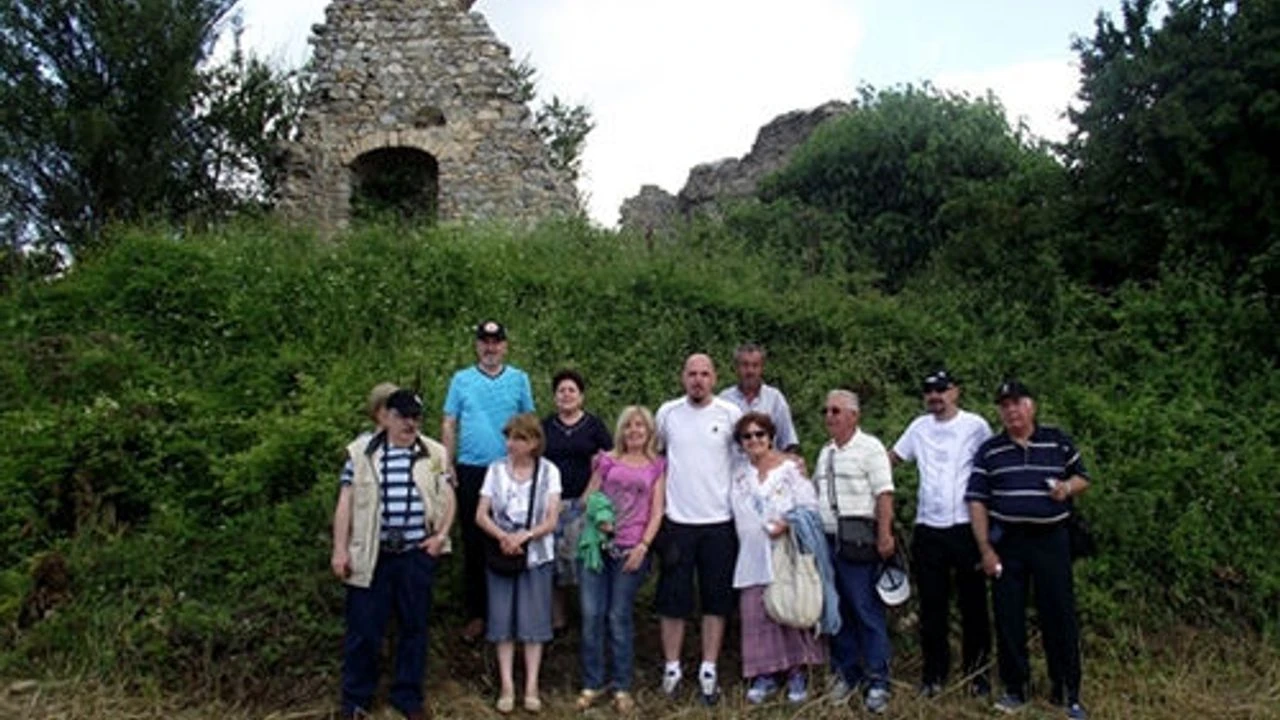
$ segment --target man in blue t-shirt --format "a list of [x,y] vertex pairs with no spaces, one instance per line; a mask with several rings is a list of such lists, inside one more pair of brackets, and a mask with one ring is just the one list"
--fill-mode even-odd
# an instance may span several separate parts
[[1079,452],[1064,431],[1035,423],[1036,404],[1029,389],[1016,379],[1001,383],[995,397],[1004,431],[983,443],[976,452],[967,491],[972,529],[981,555],[983,572],[994,579],[992,592],[997,638],[999,673],[1006,692],[994,705],[999,712],[1012,713],[1022,710],[1028,700],[1030,667],[1027,654],[1025,613],[1029,587],[1033,584],[1051,688],[1051,701],[1065,707],[1067,718],[1082,719],[1087,715],[1080,701],[1081,665],[1067,522],[1073,510],[1072,500],[1091,486]]
[[454,475],[457,491],[463,552],[465,605],[469,618],[462,631],[463,638],[470,641],[480,638],[484,630],[484,615],[487,605],[483,535],[475,520],[480,491],[488,465],[505,455],[505,440],[502,430],[510,417],[535,410],[528,375],[519,369],[504,363],[508,347],[506,330],[502,324],[490,319],[477,327],[475,345],[478,363],[455,373],[450,381],[443,409],[442,440],[455,462]]

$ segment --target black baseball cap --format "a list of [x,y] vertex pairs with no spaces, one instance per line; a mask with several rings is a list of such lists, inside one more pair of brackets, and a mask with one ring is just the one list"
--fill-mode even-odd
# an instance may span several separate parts
[[1017,379],[1007,379],[1001,383],[996,392],[995,399],[995,403],[998,404],[1008,399],[1034,398],[1034,396],[1028,387]]
[[922,382],[922,392],[937,391],[945,390],[958,384],[958,380],[944,368],[933,371],[925,376]]
[[481,340],[496,340],[503,341],[507,339],[505,327],[499,322],[492,320],[488,320],[479,324],[476,328],[476,339]]
[[391,394],[386,401],[387,409],[396,411],[400,416],[414,418],[421,417],[423,412],[423,402],[419,395],[412,390],[400,389]]

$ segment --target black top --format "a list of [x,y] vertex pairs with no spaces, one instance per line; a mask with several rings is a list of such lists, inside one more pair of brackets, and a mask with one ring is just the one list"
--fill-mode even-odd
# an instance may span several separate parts
[[1066,480],[1075,474],[1088,478],[1078,451],[1067,434],[1054,427],[1037,425],[1024,447],[1013,441],[1006,431],[989,439],[979,447],[975,455],[965,500],[983,502],[994,519],[1014,523],[1051,523],[1063,520],[1071,513],[1071,500],[1060,502],[1051,498],[1048,480]]
[[544,457],[555,464],[561,473],[562,499],[574,499],[580,497],[590,479],[592,468],[591,459],[600,451],[607,451],[613,449],[613,439],[600,419],[589,413],[584,413],[577,423],[566,426],[557,414],[548,415],[542,422],[545,438]]

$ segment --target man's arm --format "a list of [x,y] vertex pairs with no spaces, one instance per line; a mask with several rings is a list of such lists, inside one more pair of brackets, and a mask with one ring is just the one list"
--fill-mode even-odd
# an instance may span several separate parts
[[456,487],[457,482],[455,457],[456,459],[457,439],[457,421],[455,417],[446,414],[443,417],[441,425],[441,441],[445,448],[447,457],[450,461],[448,466],[448,470],[450,474],[450,483]]
[[351,526],[352,487],[348,484],[343,484],[340,489],[333,517],[331,568],[335,576],[341,580],[345,580],[350,574],[351,570],[350,566],[349,545]]
[[1089,481],[1085,476],[1079,475],[1073,475],[1067,479],[1056,483],[1050,493],[1050,495],[1055,501],[1064,502],[1072,497],[1080,495],[1087,491],[1090,485]]
[[983,571],[989,576],[999,577],[1001,569],[1000,558],[995,552],[990,540],[988,511],[985,503],[977,501],[968,501],[972,531],[980,553]]
[[878,528],[878,534],[877,547],[881,557],[887,559],[893,556],[896,548],[893,532],[894,506],[893,505],[894,495],[891,490],[882,492],[876,497],[876,517]]
[[888,452],[888,456],[891,467],[896,467],[904,462],[903,458],[900,457],[895,450],[891,449]]
[[[456,515],[456,496],[453,489],[453,478],[450,473],[447,482],[440,484],[441,498],[444,503],[444,511],[438,526],[432,528],[433,534],[424,539],[420,547],[434,557],[440,556]],[[443,463],[447,473],[450,466],[447,460]]]

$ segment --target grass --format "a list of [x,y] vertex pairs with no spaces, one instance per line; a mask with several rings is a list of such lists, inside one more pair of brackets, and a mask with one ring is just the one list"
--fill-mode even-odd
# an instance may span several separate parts
[[[1280,717],[1280,649],[1263,639],[1204,629],[1173,628],[1154,635],[1132,630],[1087,640],[1084,661],[1085,681],[1084,698],[1093,718],[1134,720],[1195,717],[1250,720]],[[208,688],[191,688],[188,694],[137,688],[123,671],[116,683],[70,678],[37,681],[6,679],[0,685],[0,717],[13,720],[85,720],[107,718],[201,720],[303,720],[336,717],[337,678],[315,678],[290,685],[272,699],[208,699]],[[455,639],[451,628],[438,628],[432,651],[428,698],[436,717],[466,720],[501,717],[492,709],[497,675],[490,647],[467,645]],[[657,693],[658,669],[654,662],[641,662],[635,671],[639,716],[648,720],[695,720],[749,716],[763,720],[866,717],[859,707],[834,708],[819,699],[794,707],[780,701],[757,708],[745,704],[741,680],[727,680],[722,706],[710,711],[696,704],[691,683],[686,683],[688,696],[679,702],[668,702]],[[887,718],[993,718],[989,705],[967,697],[960,682],[953,683],[941,697],[925,701],[914,696],[914,682],[919,670],[919,656],[903,646],[912,639],[899,633],[899,652],[894,664],[894,697]],[[610,718],[616,715],[606,702],[583,714],[574,710],[578,674],[576,637],[572,634],[549,647],[542,677],[544,719]],[[738,638],[728,638],[721,673],[726,680],[737,675]],[[1021,717],[1032,719],[1061,717],[1061,711],[1038,698]],[[657,657],[656,632],[642,632],[639,658]],[[401,717],[385,705],[372,715],[379,720]],[[1045,684],[1043,662],[1035,648],[1035,675]],[[696,638],[686,638],[686,649],[696,647]],[[513,717],[532,717],[518,709]]]

